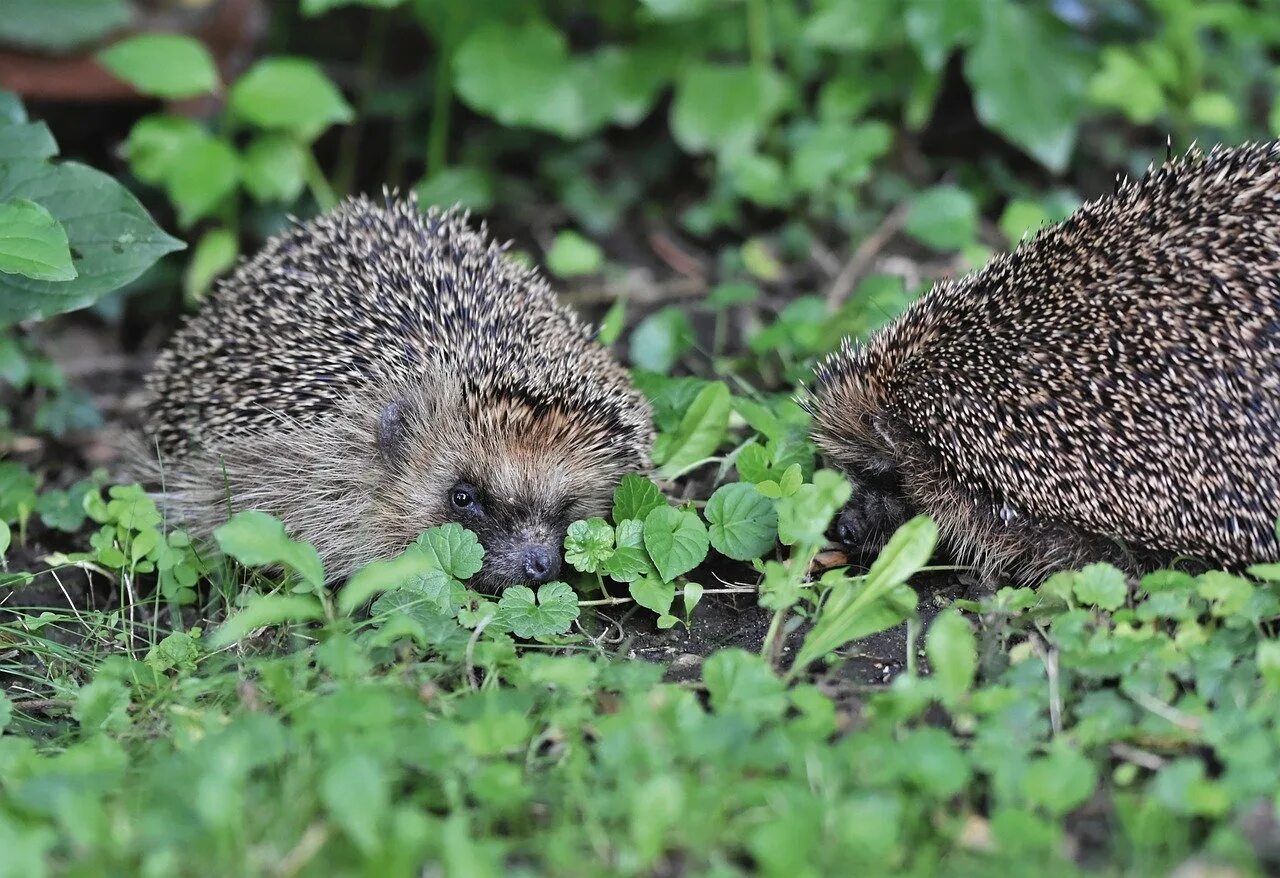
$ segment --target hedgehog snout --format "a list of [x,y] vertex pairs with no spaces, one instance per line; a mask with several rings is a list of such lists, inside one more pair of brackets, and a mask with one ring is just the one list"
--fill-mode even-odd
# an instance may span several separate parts
[[838,519],[836,527],[836,538],[852,551],[870,554],[880,551],[891,535],[907,520],[907,506],[903,499],[895,494],[869,486],[856,486],[850,501]]
[[549,581],[557,575],[561,565],[558,551],[541,544],[531,544],[524,547],[522,555],[524,571],[532,583],[543,583]]

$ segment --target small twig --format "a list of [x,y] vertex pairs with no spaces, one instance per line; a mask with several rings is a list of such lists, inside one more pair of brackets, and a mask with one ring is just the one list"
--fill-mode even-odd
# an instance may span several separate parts
[[707,274],[701,260],[681,248],[669,235],[661,231],[653,231],[648,236],[648,241],[653,252],[665,263],[676,272],[689,278],[704,281]]
[[1186,731],[1196,734],[1202,733],[1203,724],[1200,719],[1185,713],[1140,690],[1133,690],[1124,692],[1135,704]]
[[1063,703],[1060,688],[1058,650],[1054,647],[1048,647],[1041,636],[1031,635],[1030,641],[1035,652],[1045,666],[1049,685],[1050,698],[1049,702],[1051,725],[1055,736],[1063,732],[1062,720]]
[[478,689],[479,685],[476,681],[474,675],[474,653],[476,645],[483,631],[496,616],[490,616],[479,623],[469,639],[465,652],[466,672],[467,681],[472,689]]
[[896,206],[888,212],[876,230],[858,246],[833,281],[827,292],[827,303],[829,311],[835,311],[851,293],[876,256],[899,230],[905,220],[908,208],[907,204],[903,203]]
[[73,706],[73,702],[67,699],[49,698],[40,698],[13,702],[14,708],[20,711],[46,713],[54,710],[67,709]]
[[273,871],[279,876],[290,876],[294,875],[310,862],[328,840],[330,829],[322,822],[314,822],[308,826],[297,843],[284,858],[277,863]]
[[1152,771],[1158,771],[1166,764],[1166,760],[1161,756],[1125,743],[1117,742],[1110,745],[1111,753],[1122,760]]

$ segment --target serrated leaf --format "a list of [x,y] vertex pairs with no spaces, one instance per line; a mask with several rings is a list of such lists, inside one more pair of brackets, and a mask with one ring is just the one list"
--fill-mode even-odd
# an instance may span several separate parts
[[582,521],[576,521],[570,524],[564,542],[565,560],[579,571],[587,573],[595,573],[601,571],[614,550],[614,530],[607,522],[598,517]]
[[58,221],[42,206],[28,199],[14,198],[0,203],[0,272],[20,275],[38,280],[57,281],[72,281],[77,274],[72,262],[66,232]]
[[98,53],[97,59],[117,77],[126,81],[142,94],[169,99],[189,98],[217,90],[220,82],[214,59],[204,44],[190,36],[166,33],[145,33],[125,39]]
[[620,524],[628,519],[644,520],[652,509],[667,505],[667,501],[660,490],[651,480],[636,474],[625,475],[615,490],[612,511],[613,522]]
[[775,546],[777,539],[777,513],[773,502],[758,491],[755,486],[748,483],[735,483],[722,486],[713,493],[704,511],[709,524],[709,541],[720,553],[737,560],[750,560],[761,557]]
[[415,543],[395,558],[371,562],[360,569],[337,591],[338,612],[347,617],[375,595],[404,590],[417,603],[429,603],[437,610],[446,612],[452,608],[448,602],[442,604],[433,573],[445,576],[434,553]]
[[235,115],[262,129],[290,131],[306,142],[312,141],[331,125],[350,122],[354,117],[354,112],[341,93],[314,62],[303,58],[274,57],[261,60],[237,80],[230,90],[229,105]]
[[661,437],[660,448],[655,445],[654,456],[662,461],[661,473],[666,478],[673,478],[714,454],[727,435],[730,410],[730,393],[725,383],[717,381],[705,386],[691,404],[675,430]]
[[18,161],[0,164],[0,200],[24,198],[42,205],[65,229],[78,277],[69,281],[42,281],[15,275],[0,275],[0,326],[38,317],[47,317],[86,306],[137,277],[163,255],[185,246],[160,230],[139,203],[125,188],[105,174],[76,163],[51,164],[46,162]]
[[644,545],[664,582],[668,582],[694,568],[703,561],[708,551],[709,539],[705,526],[695,512],[664,506],[651,511],[645,519],[644,528]]
[[482,568],[485,552],[475,534],[456,523],[449,523],[428,529],[415,541],[426,550],[443,572],[459,580],[465,580],[476,574]]
[[643,544],[643,522],[635,519],[627,519],[619,522],[615,533],[617,546],[604,565],[603,571],[616,581],[629,583],[642,576],[656,575],[656,571]]
[[1077,599],[1085,605],[1096,606],[1109,611],[1114,611],[1123,605],[1128,592],[1128,588],[1124,573],[1113,566],[1105,563],[1094,563],[1083,568],[1074,575],[1073,591]]
[[290,539],[280,521],[267,513],[255,510],[237,512],[227,523],[214,530],[214,537],[222,551],[247,566],[282,565],[299,574],[303,580],[316,589],[323,588],[325,576],[321,559],[313,546]]
[[576,595],[571,587],[561,581],[542,584],[538,590],[536,599],[533,591],[525,586],[511,586],[504,591],[498,603],[498,619],[508,627],[517,636],[523,638],[548,637],[566,632],[579,613]]

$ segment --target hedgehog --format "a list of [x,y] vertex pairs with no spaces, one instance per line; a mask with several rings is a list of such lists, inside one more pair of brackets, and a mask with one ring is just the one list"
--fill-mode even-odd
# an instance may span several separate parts
[[910,515],[929,514],[956,559],[974,566],[989,586],[1000,578],[1032,584],[1051,572],[1105,560],[1135,574],[1178,561],[1236,569],[1280,558],[1275,521],[1280,513],[1280,144],[1250,144],[1169,158],[1136,181],[1118,179],[1113,195],[1087,203],[1058,225],[1047,227],[972,275],[941,281],[860,347],[848,342],[819,364],[808,401],[817,446],[854,484],[854,494],[838,520],[837,537],[855,552],[873,553]]
[[473,585],[492,592],[514,583],[540,583],[558,576],[567,524],[603,512],[623,474],[647,469],[653,436],[649,405],[585,322],[560,303],[538,270],[523,265],[459,210],[420,209],[415,199],[388,195],[381,204],[360,196],[279,235],[217,285],[202,309],[178,330],[146,379],[147,405],[142,431],[147,473],[166,516],[205,536],[236,511],[253,508],[276,515],[293,537],[315,545],[332,579],[342,579],[369,561],[396,555],[431,527],[454,521],[477,534],[486,554]]

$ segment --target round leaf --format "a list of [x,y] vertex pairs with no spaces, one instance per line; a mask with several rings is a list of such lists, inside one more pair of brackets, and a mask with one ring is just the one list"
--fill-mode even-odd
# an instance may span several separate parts
[[644,521],[644,545],[664,581],[668,582],[696,567],[706,556],[709,544],[706,528],[696,513],[667,506],[652,509]]
[[733,483],[721,487],[715,491],[707,503],[705,515],[710,524],[709,539],[716,550],[728,557],[743,561],[759,558],[775,546],[777,539],[777,513],[773,502],[758,491],[754,485],[747,483]]
[[118,42],[98,54],[98,60],[116,76],[126,81],[142,94],[169,99],[189,98],[217,90],[219,78],[212,55],[200,41],[186,35],[152,33],[139,35]]
[[235,83],[230,92],[230,107],[236,115],[262,129],[290,131],[309,142],[331,125],[351,121],[354,116],[353,110],[336,87],[313,61],[299,58],[275,57],[259,61]]

